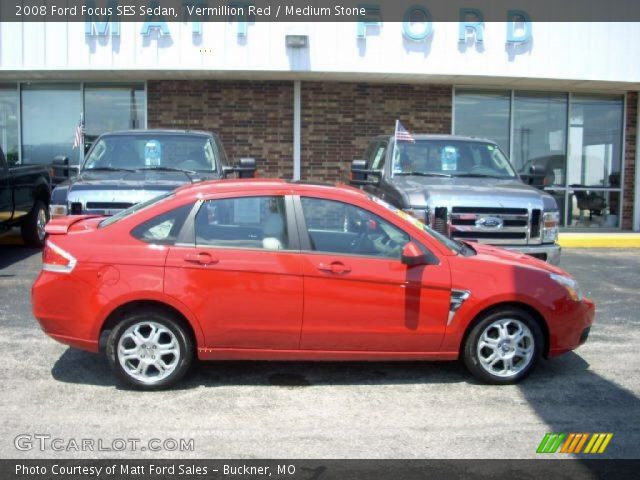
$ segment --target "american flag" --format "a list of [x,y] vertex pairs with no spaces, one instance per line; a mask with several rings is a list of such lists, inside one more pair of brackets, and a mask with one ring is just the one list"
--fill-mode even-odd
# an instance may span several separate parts
[[79,148],[83,145],[84,129],[84,123],[82,115],[81,114],[80,120],[77,126],[74,134],[74,138],[73,149]]
[[414,138],[407,129],[403,126],[399,120],[396,120],[395,136],[395,140],[399,142],[400,141],[404,141],[408,142],[415,143],[415,139]]

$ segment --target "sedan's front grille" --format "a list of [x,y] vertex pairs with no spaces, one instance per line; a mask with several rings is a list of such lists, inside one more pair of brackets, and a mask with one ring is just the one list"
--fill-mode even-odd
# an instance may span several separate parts
[[526,208],[474,207],[452,207],[449,216],[449,220],[451,236],[455,239],[474,240],[482,243],[510,245],[525,245],[529,243],[539,243],[540,210],[534,210],[530,211]]

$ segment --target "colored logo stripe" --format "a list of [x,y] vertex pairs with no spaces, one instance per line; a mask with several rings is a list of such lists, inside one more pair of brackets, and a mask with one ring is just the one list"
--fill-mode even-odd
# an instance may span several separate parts
[[559,453],[568,454],[577,454],[581,453],[590,454],[603,454],[614,435],[611,433],[596,433],[592,434],[586,433],[546,433],[536,451],[537,453],[548,454],[556,453],[560,447]]

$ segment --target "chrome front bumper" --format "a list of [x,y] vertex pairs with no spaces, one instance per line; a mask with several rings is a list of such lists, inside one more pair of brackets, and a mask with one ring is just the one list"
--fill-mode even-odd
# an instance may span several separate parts
[[558,265],[560,261],[561,249],[560,245],[555,243],[553,244],[545,244],[533,246],[502,246],[500,247],[537,257],[543,257],[549,264]]

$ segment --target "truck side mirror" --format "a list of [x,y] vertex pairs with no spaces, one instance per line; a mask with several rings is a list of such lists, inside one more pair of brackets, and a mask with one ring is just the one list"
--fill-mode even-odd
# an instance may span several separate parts
[[53,169],[53,175],[54,179],[65,179],[70,176],[69,167],[69,158],[63,155],[55,156],[52,163]]
[[354,159],[351,163],[351,169],[349,183],[356,186],[367,185],[379,185],[381,180],[382,172],[377,170],[370,170],[368,167],[368,163],[366,160],[358,159]]
[[532,164],[529,168],[527,172],[520,173],[520,176],[525,183],[534,187],[542,189],[545,185],[546,174],[546,170],[543,166]]
[[256,158],[241,158],[239,164],[235,166],[223,167],[223,177],[226,178],[228,174],[235,172],[238,174],[238,178],[254,178],[257,169],[256,162]]

